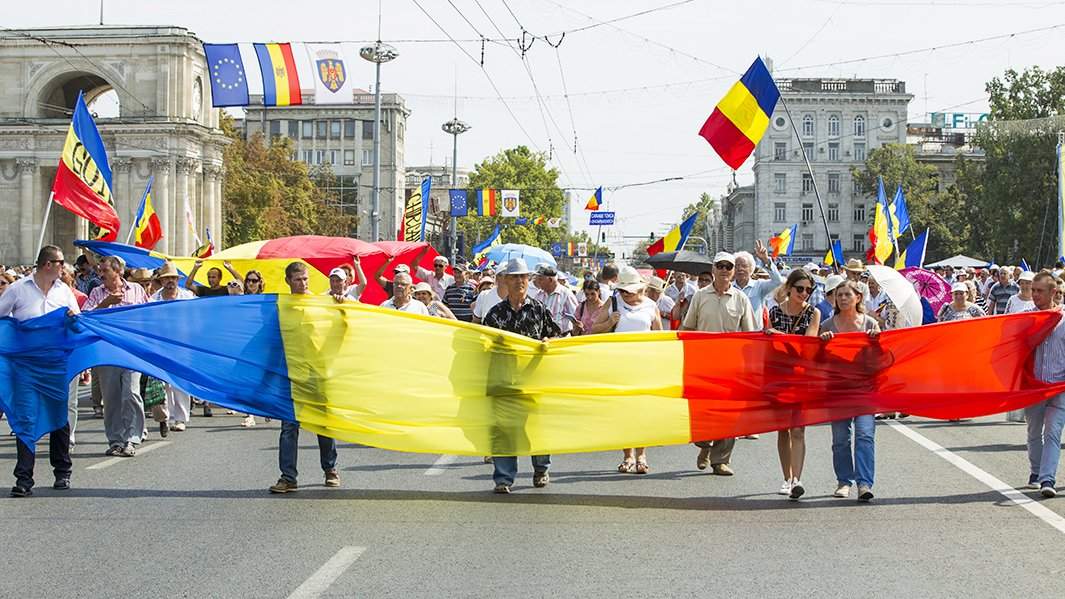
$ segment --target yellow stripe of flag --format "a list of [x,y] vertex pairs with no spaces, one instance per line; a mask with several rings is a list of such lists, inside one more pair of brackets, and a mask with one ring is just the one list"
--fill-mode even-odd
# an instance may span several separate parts
[[764,133],[769,123],[769,118],[761,108],[756,99],[741,82],[736,82],[716,107],[732,122],[732,124],[754,143],[758,141]]
[[279,45],[275,43],[265,45],[270,56],[275,83],[276,105],[281,106],[285,106],[290,105],[289,85],[285,60]]

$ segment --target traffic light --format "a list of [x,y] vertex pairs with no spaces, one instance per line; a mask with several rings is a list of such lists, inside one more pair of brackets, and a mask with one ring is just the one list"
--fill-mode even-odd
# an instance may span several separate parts
[[655,233],[652,231],[649,235],[649,241],[654,242],[655,240]]
[[606,241],[606,233],[604,232],[602,233],[601,234],[601,243],[605,243]]

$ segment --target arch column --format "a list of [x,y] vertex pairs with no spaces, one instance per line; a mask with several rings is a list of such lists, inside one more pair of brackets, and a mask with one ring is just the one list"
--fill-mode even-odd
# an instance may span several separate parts
[[220,213],[220,184],[223,172],[221,165],[213,164],[205,164],[203,168],[204,176],[203,192],[204,220],[210,228],[217,249],[222,249],[223,235]]
[[170,200],[169,187],[169,177],[172,164],[169,159],[152,159],[150,163],[154,178],[153,189],[153,206],[157,213],[163,228],[163,237],[161,245],[157,245],[156,250],[167,254],[172,253],[173,243],[175,232],[171,216],[173,212]]
[[115,198],[116,212],[119,212],[120,220],[128,226],[126,231],[119,231],[119,240],[124,242],[126,238],[123,233],[128,234],[134,225],[140,196],[133,198],[131,174],[132,160],[128,158],[116,158],[112,161],[113,183],[113,198]]
[[34,261],[35,242],[34,233],[40,233],[38,227],[44,225],[34,222],[34,207],[35,187],[38,171],[37,160],[26,158],[20,158],[15,160],[19,174],[20,191],[19,195],[20,249],[21,263],[28,264]]

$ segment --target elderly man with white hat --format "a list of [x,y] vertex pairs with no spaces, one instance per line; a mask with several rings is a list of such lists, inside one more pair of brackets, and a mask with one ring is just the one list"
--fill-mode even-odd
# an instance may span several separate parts
[[[511,258],[501,272],[506,275],[504,284],[507,288],[507,298],[490,309],[483,320],[483,325],[542,340],[561,336],[561,331],[543,304],[527,296],[530,272],[526,263],[521,258]],[[524,406],[529,403],[528,398],[515,396],[519,374],[515,355],[492,353],[489,368],[488,394],[493,404],[494,418],[492,432],[494,453],[506,453],[529,445],[525,430],[526,415]],[[513,455],[494,455],[493,464],[494,493],[509,494],[517,472],[517,458]],[[539,488],[545,487],[549,481],[550,455],[534,455],[531,460],[534,469],[533,486]]]
[[424,268],[419,265],[423,257],[427,254],[431,247],[428,245],[420,251],[410,263],[411,268],[415,273],[418,278],[429,283],[430,287],[437,298],[443,298],[446,289],[455,283],[455,278],[451,275],[446,273],[446,269],[449,265],[449,261],[446,257],[438,255],[433,259],[433,270],[429,270]]
[[[751,303],[747,296],[732,284],[735,264],[735,257],[729,252],[718,252],[713,258],[713,284],[699,290],[693,297],[691,305],[682,323],[681,330],[712,332],[760,331],[760,323],[755,323]],[[697,468],[703,470],[711,466],[714,474],[728,476],[734,473],[729,464],[735,438],[716,440],[700,440],[695,444],[701,448],[697,461]]]
[[381,304],[381,307],[391,309],[428,316],[429,312],[423,303],[413,299],[413,281],[410,275],[404,271],[396,274],[392,283],[393,289],[393,296]]
[[570,289],[559,283],[557,269],[547,263],[542,263],[536,268],[535,288],[531,288],[529,292],[530,297],[544,304],[551,316],[563,335],[569,334],[572,330],[578,303],[576,296]]

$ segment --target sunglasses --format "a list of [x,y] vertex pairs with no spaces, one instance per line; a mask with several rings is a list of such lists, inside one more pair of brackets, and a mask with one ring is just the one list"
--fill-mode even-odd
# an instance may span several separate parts
[[261,283],[261,279],[255,278],[247,278],[244,280],[248,283]]
[[55,260],[49,260],[45,262],[48,264],[63,264],[65,260],[59,259],[53,259]]
[[718,262],[714,264],[714,267],[718,269],[731,271],[735,267],[732,263],[721,261],[723,262]]
[[802,294],[806,294],[808,295],[813,293],[814,287],[810,286],[797,286],[799,285],[793,287],[794,290]]

